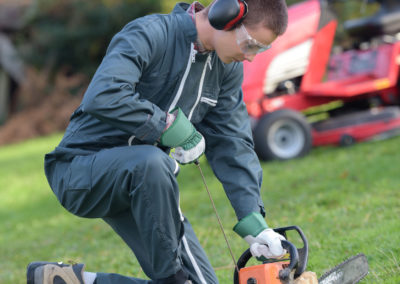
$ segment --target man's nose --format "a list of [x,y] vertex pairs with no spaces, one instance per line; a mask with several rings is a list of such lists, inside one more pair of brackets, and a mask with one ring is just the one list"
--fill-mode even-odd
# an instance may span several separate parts
[[245,54],[244,57],[244,59],[250,62],[252,62],[254,58],[256,55],[254,54]]

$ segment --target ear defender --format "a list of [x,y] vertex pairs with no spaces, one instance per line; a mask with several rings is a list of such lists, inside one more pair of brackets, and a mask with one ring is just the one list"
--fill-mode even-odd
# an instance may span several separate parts
[[222,30],[232,30],[242,22],[248,12],[248,8],[247,3],[243,0],[216,0],[211,6],[208,14],[208,18],[210,23],[215,29]]

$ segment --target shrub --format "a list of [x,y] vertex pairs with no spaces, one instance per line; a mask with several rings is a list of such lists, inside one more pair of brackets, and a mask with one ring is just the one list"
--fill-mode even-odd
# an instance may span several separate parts
[[27,61],[37,67],[51,66],[52,70],[68,67],[71,72],[83,72],[90,75],[94,72],[104,55],[109,42],[113,35],[127,23],[135,18],[161,10],[161,0],[149,0],[145,1],[125,0],[110,1],[106,0],[38,0],[32,8],[27,19],[27,23],[19,38],[22,53]]

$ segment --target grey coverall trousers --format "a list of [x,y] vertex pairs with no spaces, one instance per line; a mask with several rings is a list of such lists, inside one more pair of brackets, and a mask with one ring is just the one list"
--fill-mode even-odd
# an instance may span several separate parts
[[[111,226],[119,235],[135,254],[142,268],[148,277],[154,280],[163,279],[174,274],[181,269],[188,274],[193,283],[218,283],[216,276],[189,222],[181,213],[179,205],[179,190],[174,172],[176,168],[176,162],[158,147],[147,145],[136,145],[106,149],[89,155],[79,155],[68,161],[51,154],[46,155],[46,175],[53,190],[61,204],[69,211],[77,216],[91,218],[101,218]],[[153,283],[153,281],[145,280],[109,273],[97,273],[96,284],[115,283],[123,284],[134,283]]]

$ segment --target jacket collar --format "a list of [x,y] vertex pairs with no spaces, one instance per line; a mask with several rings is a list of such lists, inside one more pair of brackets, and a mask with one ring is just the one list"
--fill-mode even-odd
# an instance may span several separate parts
[[172,12],[172,13],[177,15],[178,21],[180,22],[179,25],[185,35],[191,42],[195,42],[197,39],[197,30],[195,25],[192,20],[190,15],[187,12],[188,7],[189,9],[190,4],[184,3],[178,3],[174,8]]

